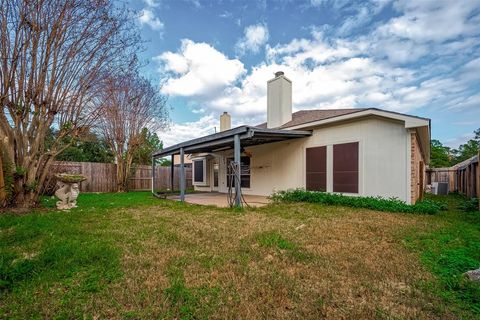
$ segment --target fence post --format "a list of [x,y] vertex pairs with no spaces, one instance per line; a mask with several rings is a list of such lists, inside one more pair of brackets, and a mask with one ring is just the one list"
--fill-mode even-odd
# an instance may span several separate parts
[[478,202],[479,212],[480,210],[480,148],[478,151],[478,155],[476,173],[476,193]]
[[153,155],[152,157],[152,166],[151,171],[152,169],[151,178],[151,190],[152,194],[155,194],[155,190],[154,186],[155,180],[155,165],[156,159]]

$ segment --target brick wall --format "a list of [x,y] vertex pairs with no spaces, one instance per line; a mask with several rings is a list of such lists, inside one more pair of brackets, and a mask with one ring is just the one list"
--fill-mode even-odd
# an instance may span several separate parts
[[[420,185],[422,176],[425,177],[425,167],[420,164],[422,163],[424,164],[421,150],[416,132],[411,132],[411,185],[411,203],[414,204],[417,200],[423,196],[423,192],[425,184],[425,178],[423,178],[423,182],[422,186]],[[420,172],[422,166],[423,168],[422,172]]]

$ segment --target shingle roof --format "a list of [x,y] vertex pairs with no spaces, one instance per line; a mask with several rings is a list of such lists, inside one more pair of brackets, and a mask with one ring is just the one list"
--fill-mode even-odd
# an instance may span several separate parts
[[[292,120],[279,127],[280,128],[286,128],[294,126],[303,124],[314,121],[322,120],[339,116],[353,113],[361,111],[366,109],[360,108],[353,108],[351,109],[342,109],[318,110],[320,109],[314,110],[301,110],[296,112],[292,114]],[[267,124],[266,122],[256,126],[260,128],[267,128]]]

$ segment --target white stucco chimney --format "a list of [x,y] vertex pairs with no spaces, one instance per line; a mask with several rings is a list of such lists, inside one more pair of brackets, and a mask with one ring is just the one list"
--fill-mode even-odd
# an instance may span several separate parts
[[220,132],[231,129],[231,117],[227,112],[223,112],[223,113],[220,117]]
[[267,128],[276,128],[292,120],[292,82],[284,76],[284,72],[280,71],[275,73],[275,77],[267,82]]

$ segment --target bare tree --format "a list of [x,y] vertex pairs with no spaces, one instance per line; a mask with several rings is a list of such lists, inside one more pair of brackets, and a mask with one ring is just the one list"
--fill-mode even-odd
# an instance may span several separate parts
[[[13,205],[27,207],[35,204],[41,191],[51,164],[55,156],[68,146],[63,143],[66,137],[78,137],[92,124],[98,114],[92,99],[98,96],[103,76],[122,64],[122,60],[133,51],[138,43],[137,31],[132,26],[132,17],[128,11],[114,5],[108,0],[0,0],[0,104],[2,108],[0,112],[0,142],[15,170]],[[44,142],[47,131],[52,127],[59,131],[50,149],[46,150]]]
[[114,152],[117,166],[117,192],[127,191],[133,157],[144,142],[145,136],[142,132],[145,127],[152,133],[167,126],[167,119],[168,115],[165,96],[160,95],[159,88],[155,88],[149,80],[140,76],[137,71],[109,77],[104,83],[103,98],[99,100],[102,106],[101,115],[98,126],[102,135]]

